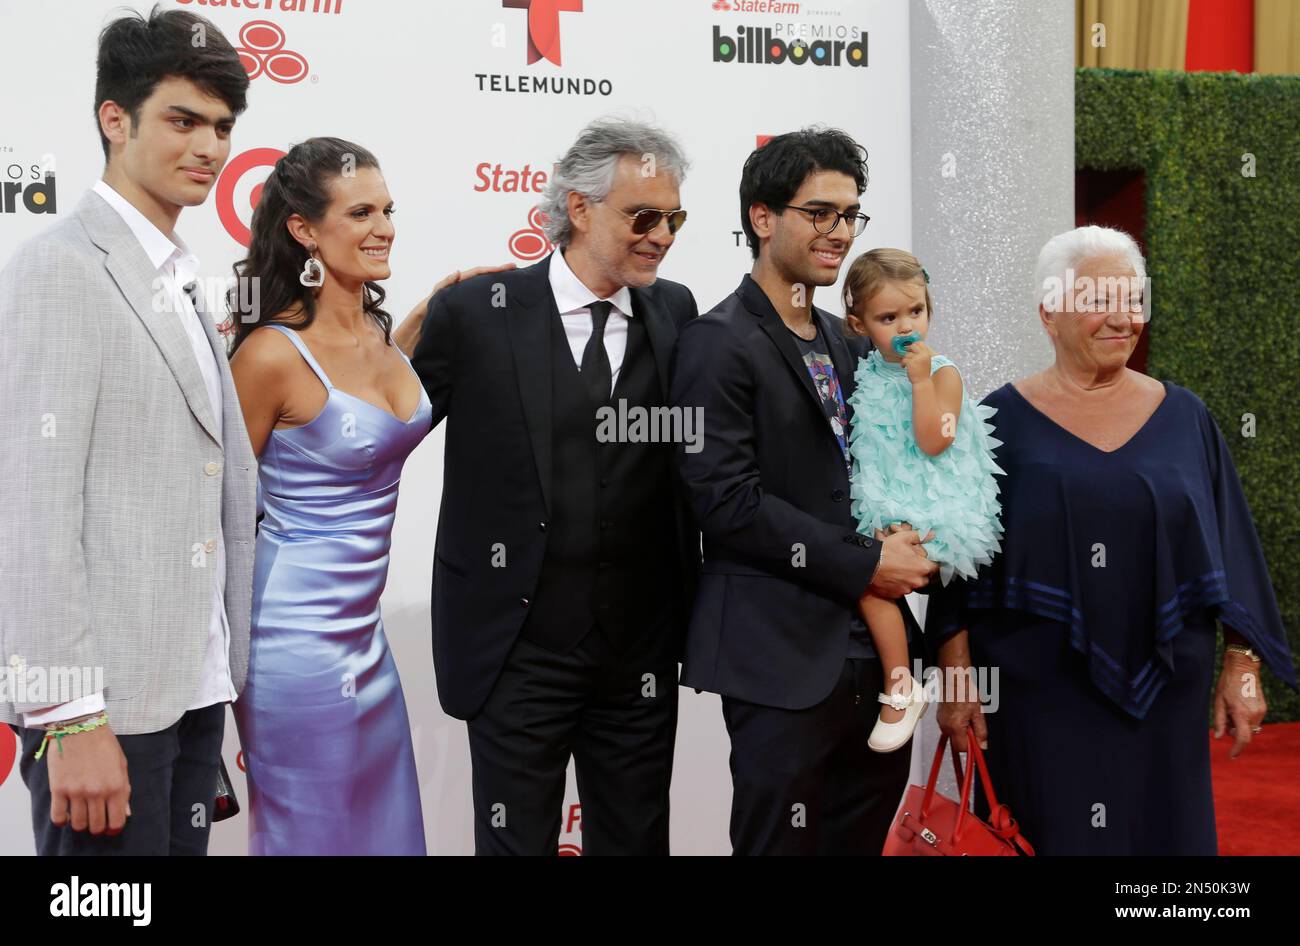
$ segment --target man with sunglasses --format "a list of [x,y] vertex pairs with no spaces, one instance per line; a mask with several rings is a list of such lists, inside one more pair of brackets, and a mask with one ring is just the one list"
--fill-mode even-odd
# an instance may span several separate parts
[[[704,562],[682,670],[682,684],[720,694],[730,740],[733,783],[731,838],[736,854],[878,854],[907,780],[910,753],[878,754],[867,747],[884,681],[868,630],[858,616],[857,601],[868,590],[894,598],[924,586],[935,570],[914,531],[902,528],[880,541],[858,535],[849,507],[848,409],[861,342],[844,338],[840,319],[812,305],[815,287],[833,285],[854,239],[867,225],[859,203],[867,182],[866,151],[842,131],[810,129],[775,137],[747,158],[740,187],[742,225],[756,263],[735,292],[683,329],[675,352],[671,387],[674,406],[703,411],[703,450],[679,453],[679,465],[703,538]],[[902,605],[911,638],[917,632],[909,611]]]
[[689,289],[656,276],[686,216],[678,191],[688,163],[671,137],[648,124],[599,120],[586,128],[556,166],[542,206],[555,253],[532,267],[469,279],[433,296],[412,361],[433,403],[434,423],[448,417],[442,506],[438,524],[432,595],[433,647],[440,701],[450,715],[467,720],[472,761],[476,851],[480,854],[556,854],[568,761],[573,757],[582,807],[583,849],[586,854],[667,854],[670,782],[677,711],[677,667],[698,569],[699,542],[674,469],[674,444],[648,441],[631,428],[610,438],[600,417],[668,407],[668,365],[679,328],[698,314]]

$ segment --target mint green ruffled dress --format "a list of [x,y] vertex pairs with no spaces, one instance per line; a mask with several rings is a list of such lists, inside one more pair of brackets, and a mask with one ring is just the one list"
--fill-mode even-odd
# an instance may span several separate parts
[[[939,564],[941,581],[945,586],[954,574],[970,579],[999,552],[1003,531],[998,486],[993,474],[1005,474],[994,460],[992,450],[1002,443],[992,436],[995,427],[987,421],[997,410],[974,402],[965,391],[953,443],[937,457],[928,456],[916,443],[912,421],[912,388],[904,366],[886,361],[876,349],[860,360],[855,373],[855,390],[849,401],[853,414],[849,444],[853,465],[851,477],[851,509],[861,534],[871,535],[895,522],[908,522],[923,535],[932,529],[936,536],[925,546],[928,557]],[[937,354],[932,357],[931,373],[954,363]]]

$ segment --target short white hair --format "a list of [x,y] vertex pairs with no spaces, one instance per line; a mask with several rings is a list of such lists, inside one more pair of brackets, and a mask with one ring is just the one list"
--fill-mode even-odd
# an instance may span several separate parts
[[1135,240],[1128,233],[1118,229],[1088,224],[1057,235],[1048,240],[1039,253],[1035,269],[1035,290],[1037,300],[1049,311],[1056,311],[1063,292],[1073,291],[1073,279],[1067,277],[1071,270],[1076,273],[1085,262],[1118,257],[1124,259],[1133,269],[1139,283],[1145,279],[1146,273],[1145,261]]
[[611,192],[619,158],[631,154],[640,160],[653,155],[656,169],[670,174],[680,186],[685,179],[689,163],[676,139],[667,132],[648,123],[608,117],[594,120],[580,132],[579,137],[555,166],[539,207],[546,219],[543,229],[549,241],[558,247],[567,247],[572,239],[573,231],[567,205],[568,194],[575,191],[596,202],[602,202]]

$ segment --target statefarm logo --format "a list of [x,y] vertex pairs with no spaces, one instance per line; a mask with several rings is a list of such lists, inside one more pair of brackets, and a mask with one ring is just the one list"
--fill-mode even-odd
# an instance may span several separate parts
[[244,247],[249,247],[251,240],[251,230],[238,208],[241,203],[246,203],[249,223],[261,196],[264,179],[255,182],[242,180],[248,173],[256,169],[272,167],[286,153],[276,148],[262,147],[245,151],[229,161],[218,178],[215,189],[215,205],[220,222],[230,236]]
[[9,163],[4,170],[4,177],[0,179],[0,212],[11,215],[23,209],[32,214],[57,214],[55,176],[52,157],[46,156],[43,163],[26,166],[18,163]]
[[202,7],[224,7],[247,10],[269,10],[277,9],[281,12],[299,12],[331,14],[340,14],[343,0],[309,0],[175,0],[180,5],[195,4]]
[[[583,13],[583,0],[501,0],[503,9],[521,9],[527,11],[526,30],[526,64],[531,66],[543,60],[562,68],[561,40],[560,33],[561,13]],[[500,92],[529,94],[612,95],[611,80],[548,75],[475,73],[480,92]],[[498,45],[504,45],[503,39]]]
[[[550,176],[548,172],[528,164],[517,170],[495,163],[484,161],[475,166],[476,183],[472,189],[477,193],[524,193],[541,195],[544,191]],[[541,259],[553,251],[554,247],[547,238],[544,231],[545,217],[537,205],[528,210],[526,226],[512,233],[508,240],[508,250],[518,260],[531,263]]]
[[251,81],[263,75],[279,83],[290,84],[300,82],[308,75],[309,65],[305,57],[299,52],[285,49],[286,35],[282,27],[269,20],[256,20],[245,24],[239,31],[240,46],[235,49]]
[[536,205],[529,210],[527,217],[527,225],[510,236],[508,244],[509,252],[519,260],[525,262],[536,262],[551,253],[555,247],[548,239],[543,228],[547,218]]
[[867,67],[868,63],[868,32],[856,27],[804,23],[790,24],[777,23],[772,27],[755,27],[737,26],[727,28],[736,35],[724,34],[722,26],[714,25],[712,29],[714,63],[791,64],[798,65]]
[[572,803],[567,806],[567,811],[564,816],[563,832],[566,837],[558,844],[558,856],[582,856],[581,835],[581,803]]
[[784,15],[799,15],[802,4],[798,2],[785,2],[785,0],[713,0],[712,9],[718,12],[756,13],[764,13]]

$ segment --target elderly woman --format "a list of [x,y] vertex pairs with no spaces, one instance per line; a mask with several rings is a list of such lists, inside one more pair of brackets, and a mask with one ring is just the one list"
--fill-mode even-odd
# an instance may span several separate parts
[[[939,708],[939,725],[964,750],[968,722],[984,746],[996,791],[1040,854],[1215,854],[1217,849],[1206,726],[1206,699],[1212,688],[1215,735],[1234,732],[1233,757],[1248,744],[1267,710],[1258,677],[1261,660],[1294,687],[1295,675],[1261,548],[1224,438],[1201,399],[1187,389],[1126,368],[1144,325],[1141,289],[1146,266],[1131,236],[1092,225],[1059,235],[1045,245],[1037,263],[1041,321],[1055,349],[1055,362],[1044,371],[995,390],[982,402],[995,408],[1005,531],[1003,552],[971,582],[955,582],[933,596],[928,631],[948,680],[954,668],[997,668],[997,711],[982,715],[977,700],[948,698]],[[1215,685],[1216,617],[1225,625],[1226,653]]]

